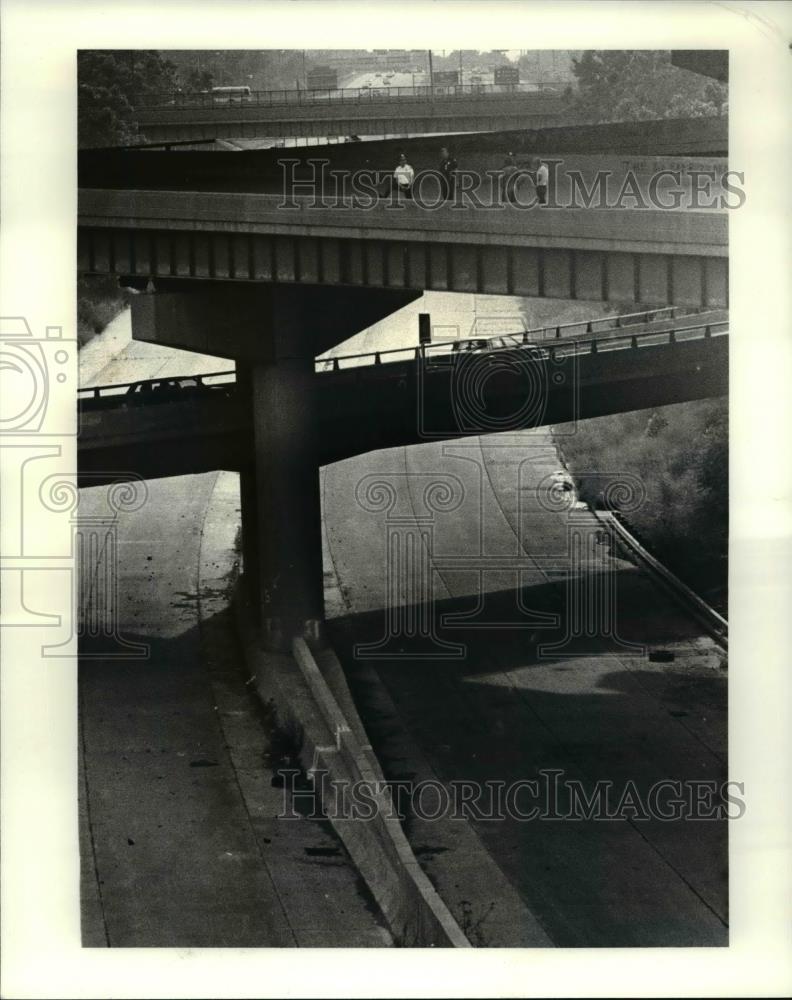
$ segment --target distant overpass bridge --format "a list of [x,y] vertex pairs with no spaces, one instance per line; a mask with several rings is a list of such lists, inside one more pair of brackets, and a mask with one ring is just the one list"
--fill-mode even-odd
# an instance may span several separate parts
[[[560,423],[724,394],[727,390],[728,358],[728,320],[723,311],[692,315],[645,317],[617,321],[611,318],[504,337],[501,349],[482,353],[451,352],[447,344],[316,361],[320,438],[318,459],[323,464],[382,448]],[[253,425],[251,401],[231,371],[214,376],[187,376],[194,388],[168,390],[161,380],[80,390],[79,482],[87,486],[138,477],[153,478],[223,469],[244,470],[253,464]],[[570,336],[575,325],[583,335]]]
[[244,102],[216,104],[210,95],[163,95],[156,104],[148,103],[137,107],[138,123],[148,141],[189,139],[250,138],[355,134],[370,135],[477,131],[551,125],[566,117],[566,102],[561,94],[546,92],[505,92],[491,86],[471,87],[450,88],[406,88],[345,89],[330,91],[283,91],[255,92]]
[[686,69],[699,74],[709,76],[723,83],[727,83],[729,79],[729,50],[671,50],[671,64],[679,68]]
[[[502,158],[506,151],[529,154],[586,154],[656,156],[726,156],[728,152],[728,120],[725,116],[590,124],[569,122],[561,124],[555,119],[544,124],[520,118],[503,124],[494,115],[468,134],[451,126],[435,129],[431,136],[412,135],[422,129],[400,127],[396,131],[412,138],[366,140],[347,149],[332,150],[334,162],[344,166],[364,162],[372,149],[385,154],[385,162],[395,162],[395,154],[404,150],[413,160],[428,150],[435,165],[440,145],[450,145],[460,159],[461,166],[487,151]],[[104,168],[114,166],[108,150],[97,151],[85,150],[80,153],[81,173],[88,171],[98,155]],[[224,137],[219,135],[204,135],[200,132],[180,137],[172,135],[160,137],[160,141],[195,142]],[[349,129],[331,132],[324,126],[316,132],[285,131],[283,137],[298,135],[338,135],[361,134]],[[380,136],[393,130],[384,129],[370,134]],[[157,141],[157,137],[146,132],[148,141]],[[327,151],[314,149],[312,155],[322,155]],[[250,179],[260,176],[251,170]],[[138,171],[144,166],[137,162],[135,166]],[[136,147],[126,147],[127,155]],[[255,165],[260,166],[267,160],[261,159]],[[230,138],[245,138],[237,133]]]
[[416,171],[437,167],[440,146],[452,148],[461,168],[481,170],[502,168],[505,153],[514,152],[519,166],[535,155],[550,157],[604,157],[608,163],[615,158],[708,157],[726,158],[728,151],[728,119],[722,116],[687,119],[669,119],[584,125],[492,130],[468,134],[443,134],[318,145],[307,147],[234,150],[235,160],[230,164],[223,147],[210,151],[196,151],[189,148],[204,141],[199,138],[173,142],[182,155],[173,157],[170,150],[156,149],[145,143],[139,146],[81,150],[78,155],[79,185],[83,188],[115,188],[271,192],[283,190],[283,159],[298,163],[295,174],[299,179],[312,174],[311,162],[327,160],[327,170],[351,172],[363,168],[391,171],[403,151]]

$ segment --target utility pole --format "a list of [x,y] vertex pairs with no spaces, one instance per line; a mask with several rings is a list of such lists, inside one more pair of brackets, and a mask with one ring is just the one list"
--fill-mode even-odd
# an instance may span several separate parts
[[433,75],[432,52],[431,48],[428,52],[429,83],[430,89],[430,94],[434,95],[433,84]]
[[464,83],[463,74],[463,52],[460,48],[459,53],[459,82],[461,86]]

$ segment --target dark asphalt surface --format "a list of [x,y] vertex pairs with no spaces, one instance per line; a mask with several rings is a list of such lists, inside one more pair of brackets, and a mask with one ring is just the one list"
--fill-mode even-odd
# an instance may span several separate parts
[[[140,509],[117,513],[118,631],[126,642],[148,645],[148,655],[136,660],[109,658],[120,649],[113,638],[82,639],[80,646],[80,812],[82,937],[87,947],[384,947],[392,942],[356,871],[328,823],[307,818],[280,820],[285,792],[272,782],[276,762],[269,758],[271,726],[247,683],[226,601],[234,537],[239,521],[238,481],[232,474],[213,473],[150,481]],[[96,374],[96,384],[215,368],[218,360],[133,342],[117,360]],[[105,606],[100,552],[90,551],[81,562],[83,609]],[[80,516],[108,516],[110,486],[81,490]]]
[[[480,539],[485,552],[515,553],[518,522],[529,554],[546,555],[565,551],[565,518],[519,502],[517,496],[559,465],[548,434],[528,432],[531,436],[504,448],[495,437],[380,452],[326,468],[324,486],[325,520],[334,588],[337,640],[353,685],[372,667],[395,704],[401,720],[435,774],[445,782],[541,779],[541,770],[556,769],[591,793],[599,780],[612,782],[613,805],[631,781],[644,797],[655,781],[667,780],[723,782],[726,778],[726,681],[710,639],[633,565],[616,560],[619,637],[664,651],[671,662],[653,662],[606,639],[573,640],[565,657],[538,658],[536,645],[563,637],[557,629],[504,630],[440,629],[440,638],[467,644],[465,659],[455,662],[421,658],[364,661],[354,655],[351,646],[383,636],[385,514],[362,514],[354,490],[363,477],[378,472],[397,492],[391,516],[412,524],[426,511],[421,498],[427,475],[456,475],[465,485],[465,499],[454,515],[435,515],[433,561],[474,551]],[[521,821],[512,818],[474,823],[479,837],[556,946],[707,946],[727,944],[727,827],[724,821],[666,821],[647,819]],[[471,572],[437,572],[438,597],[443,611],[470,611],[480,585]],[[563,607],[559,581],[527,560],[523,596],[529,608],[553,612]],[[491,622],[515,613],[506,573],[485,575],[485,613]],[[372,717],[369,732],[389,777],[403,776],[401,760],[386,758],[389,732]]]

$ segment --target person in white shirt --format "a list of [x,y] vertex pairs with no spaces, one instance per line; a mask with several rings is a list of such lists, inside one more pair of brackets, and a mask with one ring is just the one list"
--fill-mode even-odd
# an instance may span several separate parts
[[398,164],[395,169],[393,175],[394,182],[398,191],[407,197],[411,197],[412,187],[414,179],[414,169],[407,163],[406,154],[400,154]]
[[547,196],[549,177],[549,170],[546,164],[537,160],[536,173],[536,179],[535,184],[538,201],[540,205],[547,205]]

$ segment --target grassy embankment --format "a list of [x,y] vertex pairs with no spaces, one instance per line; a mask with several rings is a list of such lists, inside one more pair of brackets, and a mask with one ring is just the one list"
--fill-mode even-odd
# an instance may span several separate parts
[[129,295],[119,288],[116,278],[112,276],[92,276],[79,276],[77,290],[77,336],[80,349],[95,336],[103,332],[106,327],[125,306],[129,300]]
[[581,421],[573,435],[558,436],[565,462],[575,479],[580,498],[596,508],[610,479],[617,480],[621,472],[638,476],[646,489],[646,498],[639,508],[622,516],[631,531],[659,559],[721,613],[726,613],[728,586],[728,400],[723,398],[679,404]]
[[[574,476],[580,497],[595,508],[610,479],[618,479],[621,471],[638,477],[646,489],[646,499],[638,510],[622,515],[624,522],[644,546],[721,613],[726,614],[728,586],[728,399],[717,398],[580,421],[572,435],[566,425],[555,438],[569,471]],[[573,322],[605,314],[628,313],[641,308],[633,304],[618,308],[586,302],[566,303],[526,299],[520,305],[529,329],[545,323]]]

